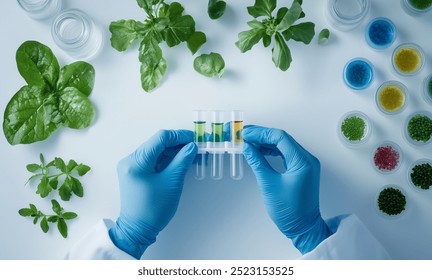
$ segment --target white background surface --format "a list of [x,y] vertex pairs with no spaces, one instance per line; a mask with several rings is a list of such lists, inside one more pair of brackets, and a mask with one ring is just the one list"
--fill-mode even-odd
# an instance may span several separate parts
[[[75,0],[66,2],[66,8],[81,8],[102,25],[107,39],[101,55],[91,62],[96,70],[96,83],[91,98],[97,110],[97,117],[89,129],[77,131],[62,128],[46,141],[28,145],[10,146],[2,135],[0,139],[0,259],[58,259],[101,218],[117,218],[119,203],[116,163],[161,128],[192,128],[192,109],[244,110],[246,123],[282,128],[290,133],[307,149],[320,159],[322,167],[321,194],[321,210],[325,218],[344,213],[356,213],[395,259],[432,259],[432,243],[430,239],[432,231],[432,191],[416,191],[407,184],[408,165],[420,158],[432,156],[431,146],[420,148],[411,146],[402,137],[402,122],[413,111],[432,109],[421,97],[421,82],[432,70],[431,14],[418,18],[406,15],[398,1],[374,0],[369,14],[361,26],[349,32],[340,32],[331,27],[324,17],[325,1],[304,1],[305,20],[316,22],[316,33],[328,26],[332,33],[329,45],[321,46],[314,40],[309,46],[289,41],[294,63],[287,72],[277,71],[271,60],[271,50],[258,45],[246,54],[241,54],[234,44],[240,31],[248,29],[246,22],[251,19],[245,9],[255,1],[228,1],[228,10],[221,20],[211,22],[206,13],[207,1],[181,1],[196,21],[196,28],[207,33],[208,42],[199,53],[220,52],[226,61],[226,72],[222,79],[208,79],[195,72],[192,66],[193,58],[185,45],[163,50],[168,63],[168,72],[162,85],[149,95],[140,88],[137,43],[122,54],[110,47],[108,26],[111,21],[122,19],[144,19],[144,12],[132,1]],[[253,174],[247,166],[242,182],[233,181],[227,176],[221,181],[196,181],[188,174],[179,208],[174,218],[144,255],[145,259],[292,259],[300,256],[289,240],[282,235],[267,216]],[[32,202],[45,211],[50,211],[50,199],[42,199],[35,194],[35,187],[23,186],[30,174],[25,169],[26,164],[37,161],[41,151],[48,160],[58,156],[88,164],[93,170],[83,178],[85,197],[61,203],[64,208],[79,213],[79,218],[69,223],[69,236],[65,241],[54,228],[46,235],[28,219],[20,217],[16,211]],[[0,1],[0,35],[0,111],[3,112],[9,100],[25,83],[16,69],[15,51],[25,40],[36,40],[49,46],[63,65],[75,61],[55,46],[50,34],[50,21],[33,21],[19,7],[16,1]],[[350,110],[364,111],[373,121],[373,133],[367,144],[357,149],[346,148],[338,139],[336,127],[340,117]],[[401,42],[415,42],[424,48],[427,58],[426,66],[419,75],[407,78],[397,76],[392,69],[390,59],[393,48]],[[390,117],[379,113],[374,102],[374,93],[382,82],[394,79],[404,82],[410,91],[408,107],[402,114]],[[409,208],[399,219],[386,219],[378,215],[374,206],[376,193],[383,185],[396,183],[406,190]],[[341,77],[344,64],[353,57],[365,57],[375,65],[377,76],[371,87],[361,92],[353,92],[344,85]],[[387,50],[378,52],[367,46],[363,34],[367,21],[378,16],[386,16],[393,20],[399,31],[397,41]],[[370,159],[373,147],[383,140],[393,140],[402,147],[405,159],[400,169],[392,175],[381,175],[372,168]],[[291,1],[279,0],[280,4],[291,5]]]

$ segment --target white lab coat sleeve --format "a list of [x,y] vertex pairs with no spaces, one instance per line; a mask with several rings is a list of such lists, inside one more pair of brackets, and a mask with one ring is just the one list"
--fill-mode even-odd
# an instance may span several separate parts
[[354,260],[386,260],[391,258],[385,249],[360,220],[357,216],[352,214],[353,215],[346,215],[338,216],[326,221],[328,225],[334,234],[329,237],[318,245],[314,250],[302,256],[302,259],[313,259]]
[[[301,259],[325,259],[350,260],[376,259],[380,260],[391,259],[384,248],[355,215],[343,215],[331,219],[326,222],[334,234],[329,237],[318,245],[314,250],[304,255]],[[114,222],[106,219],[99,222],[84,236],[76,243],[66,255],[65,259],[100,259],[123,260],[135,260],[133,257],[116,247],[110,239],[108,231],[114,224]]]
[[114,226],[114,222],[112,220],[104,219],[99,222],[71,248],[69,252],[66,254],[65,259],[82,260],[92,260],[90,259],[100,260],[104,259],[109,260],[135,260],[135,258],[116,247],[111,240],[108,232],[110,228]]

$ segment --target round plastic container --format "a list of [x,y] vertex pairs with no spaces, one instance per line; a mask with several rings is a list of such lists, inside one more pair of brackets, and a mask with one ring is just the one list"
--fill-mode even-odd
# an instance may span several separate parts
[[370,9],[370,0],[328,0],[327,3],[326,16],[332,26],[339,30],[344,31],[350,30],[358,26],[364,19]]
[[401,147],[395,143],[391,141],[385,141],[374,147],[371,158],[372,164],[375,170],[382,174],[391,174],[397,171],[400,167],[403,159]]
[[17,0],[19,5],[30,17],[34,19],[41,20],[49,18],[54,16],[61,10],[62,6],[62,0]]
[[382,113],[390,115],[396,114],[402,112],[406,107],[408,92],[407,87],[401,83],[397,81],[387,81],[380,86],[376,92],[375,99],[377,107]]
[[402,0],[402,5],[404,9],[407,13],[412,15],[415,16],[423,15],[432,10],[432,0]]
[[[380,188],[377,192],[375,198],[375,202],[376,208],[378,215],[384,218],[395,219],[402,217],[406,213],[409,206],[406,192],[399,186],[395,184],[389,184]],[[391,207],[394,210],[395,214],[389,214],[380,209],[380,204],[387,200],[383,194],[390,192],[388,191],[392,192],[392,196],[386,198],[392,200],[386,203],[386,205]],[[405,205],[401,207],[400,203],[404,201],[398,202],[394,200],[399,198],[405,200]],[[399,209],[403,207],[405,209]]]
[[432,160],[428,159],[420,159],[411,164],[409,168],[408,167],[407,178],[409,183],[411,187],[415,188],[414,189],[422,192],[430,190],[432,187],[432,183],[428,186],[424,185],[422,186],[414,184],[413,180],[411,176],[417,172],[419,172],[417,169],[413,170],[416,166],[421,166],[425,164],[427,168],[431,167],[432,169]]
[[427,77],[426,77],[424,81],[423,96],[425,100],[428,104],[432,105],[432,74]]
[[392,57],[392,63],[393,67],[398,74],[405,76],[409,76],[414,75],[420,71],[424,67],[425,61],[425,56],[424,52],[421,47],[415,44],[409,43],[405,43],[407,44],[402,44],[397,47],[394,51]]
[[365,37],[368,45],[375,49],[383,49],[387,48],[392,45],[395,40],[397,36],[397,31],[396,27],[390,19],[382,17],[380,17],[371,21],[368,25],[365,31]]
[[[406,120],[403,129],[403,133],[406,140],[411,144],[417,146],[423,146],[428,144],[432,142],[432,133],[430,136],[429,134],[429,139],[427,139],[429,129],[430,130],[432,130],[432,114],[426,111],[421,111],[411,114]],[[426,129],[426,132],[421,132],[425,130],[420,130],[421,135],[410,135],[413,134],[409,132],[409,128],[413,126],[413,125],[416,126],[419,120],[420,119],[427,121],[425,129]],[[427,120],[429,119],[430,121]]]
[[55,18],[51,28],[52,38],[57,45],[71,56],[77,59],[86,59],[90,60],[98,55],[103,45],[104,38],[101,30],[93,21],[89,16],[80,10],[75,9],[71,9],[62,12]]
[[363,113],[359,111],[352,111],[345,114],[340,120],[338,124],[338,134],[341,141],[349,147],[355,147],[359,146],[363,144],[368,140],[371,133],[372,127],[368,117]]
[[370,86],[373,81],[374,77],[374,68],[371,62],[366,59],[362,58],[354,58],[349,61],[345,66],[343,72],[343,78],[346,85],[352,89],[357,90],[361,90],[365,89]]

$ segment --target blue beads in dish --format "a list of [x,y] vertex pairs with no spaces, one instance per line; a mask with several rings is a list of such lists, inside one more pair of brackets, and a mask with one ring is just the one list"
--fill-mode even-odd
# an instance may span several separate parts
[[346,85],[355,90],[361,90],[367,88],[372,82],[374,78],[374,69],[372,64],[368,60],[361,58],[354,58],[347,63],[344,69],[343,76]]
[[376,49],[384,49],[390,46],[395,40],[397,35],[397,31],[395,26],[391,20],[387,18],[381,17],[373,20],[369,23],[366,29],[365,34],[366,40],[368,44],[372,47]]

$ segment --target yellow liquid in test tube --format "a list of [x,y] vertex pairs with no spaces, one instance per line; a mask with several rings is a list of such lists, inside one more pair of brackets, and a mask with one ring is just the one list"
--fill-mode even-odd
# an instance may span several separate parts
[[232,121],[231,124],[231,141],[234,143],[242,143],[243,141],[242,133],[243,129],[243,121]]
[[234,148],[238,148],[238,150],[230,154],[230,175],[232,179],[239,180],[243,177],[243,153],[242,155],[243,139],[242,135],[243,127],[243,111],[232,111],[231,114],[230,132],[231,134],[231,146]]

